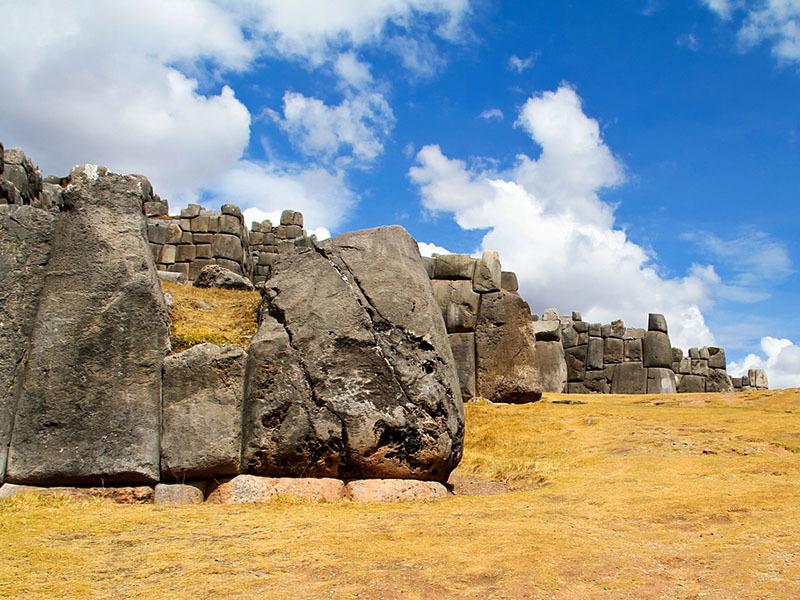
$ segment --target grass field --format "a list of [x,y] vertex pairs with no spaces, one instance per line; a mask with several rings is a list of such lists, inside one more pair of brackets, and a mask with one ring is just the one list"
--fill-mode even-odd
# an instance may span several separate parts
[[[459,478],[467,482],[498,481],[513,491],[486,496],[452,496],[443,500],[389,505],[278,500],[259,505],[174,507],[113,505],[106,502],[23,496],[0,502],[0,598],[67,598],[374,598],[561,598],[578,599],[611,598],[800,598],[800,389],[723,395],[641,396],[546,396],[542,402],[526,406],[476,405],[467,406],[467,440]],[[554,404],[566,398],[588,402],[581,405]]]

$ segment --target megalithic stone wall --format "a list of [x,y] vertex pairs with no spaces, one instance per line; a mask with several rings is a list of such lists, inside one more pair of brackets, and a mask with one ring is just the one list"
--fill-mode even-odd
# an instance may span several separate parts
[[463,254],[439,255],[425,259],[435,298],[441,311],[456,364],[463,398],[467,400],[480,397],[503,402],[529,402],[538,400],[542,393],[542,385],[536,351],[536,334],[532,326],[530,309],[517,292],[517,278],[513,272],[503,272],[497,252],[489,250],[479,259]]

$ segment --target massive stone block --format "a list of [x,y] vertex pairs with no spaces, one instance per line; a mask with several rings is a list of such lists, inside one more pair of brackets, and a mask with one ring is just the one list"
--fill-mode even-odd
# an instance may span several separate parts
[[436,300],[441,310],[448,333],[475,331],[480,295],[473,291],[471,282],[466,280],[434,280],[431,282]]
[[195,346],[181,353],[167,357],[164,362],[162,402],[161,467],[163,481],[172,478],[176,480],[210,478],[217,476],[237,474],[239,469],[241,445],[241,418],[244,370],[246,358],[245,352],[236,346],[222,347],[207,343]]
[[566,391],[567,377],[567,368],[564,349],[561,343],[556,341],[536,341],[536,354],[543,392],[563,393]]
[[616,366],[611,387],[611,393],[616,394],[644,394],[647,390],[647,373],[641,362],[627,362]]
[[647,368],[647,394],[657,394],[676,393],[676,384],[674,372],[668,368]]
[[684,374],[681,378],[678,388],[678,393],[701,393],[706,391],[706,378],[701,376]]
[[501,265],[497,251],[493,250],[486,250],[475,266],[473,278],[473,289],[477,292],[483,293],[499,291],[501,288]]
[[464,416],[456,369],[444,325],[415,242],[401,227],[383,227],[344,234],[320,244],[319,248],[280,256],[265,287],[261,326],[248,351],[243,424],[242,470],[260,475],[359,478],[407,478],[445,481],[462,457]]
[[590,370],[599,370],[603,368],[604,343],[602,338],[598,337],[590,337],[588,343],[586,366],[587,371]]
[[652,313],[648,315],[648,331],[656,331],[666,333],[668,333],[667,323],[665,317],[661,314]]
[[7,479],[12,482],[46,484],[84,484],[153,482],[159,479],[159,435],[161,365],[168,348],[168,315],[147,240],[143,203],[152,199],[150,184],[142,177],[111,174],[101,167],[88,165],[73,169],[53,237],[52,248],[19,393],[18,407],[9,453]]
[[641,362],[643,357],[642,354],[642,339],[624,339],[624,362]]
[[434,265],[434,279],[465,279],[472,280],[475,272],[475,267],[477,260],[468,255],[462,254],[436,255]]
[[1,205],[0,210],[0,278],[2,290],[0,305],[0,395],[0,483],[4,480],[7,455],[13,421],[16,410],[15,381],[22,372],[26,353],[45,279],[45,270],[50,256],[51,242],[57,214],[27,206]]
[[716,347],[708,347],[709,357],[709,367],[715,369],[726,369],[726,358],[724,349]]
[[565,356],[567,367],[568,381],[582,381],[585,375],[586,367],[587,345],[579,345],[565,350]]
[[671,368],[672,356],[672,352],[669,337],[666,333],[659,331],[648,331],[645,335],[643,342],[643,358],[644,366],[648,368],[652,367],[659,368]]
[[455,363],[458,374],[458,378],[463,399],[466,401],[476,396],[476,370],[475,347],[475,333],[455,333],[448,336]]
[[768,389],[768,381],[766,371],[762,369],[751,369],[748,371],[749,385],[757,389]]
[[624,343],[621,338],[613,337],[608,337],[604,339],[604,353],[603,358],[604,364],[615,364],[623,362],[624,350]]
[[711,392],[734,392],[734,387],[730,377],[729,377],[724,369],[718,369],[710,369],[709,375],[706,382],[706,391]]
[[542,388],[535,351],[535,338],[528,304],[514,292],[499,291],[482,295],[476,334],[477,378],[477,394],[496,402],[520,403],[537,401],[541,398]]
[[557,320],[541,320],[532,322],[536,341],[559,341],[561,338],[561,323]]

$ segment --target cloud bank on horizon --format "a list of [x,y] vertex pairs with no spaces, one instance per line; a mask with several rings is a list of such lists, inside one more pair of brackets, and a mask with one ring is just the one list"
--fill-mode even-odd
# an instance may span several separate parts
[[[120,0],[97,10],[89,3],[74,2],[56,12],[46,0],[31,0],[4,8],[7,45],[26,48],[24,60],[7,61],[0,103],[0,139],[22,146],[48,173],[64,173],[76,162],[102,163],[117,171],[145,173],[175,210],[189,202],[239,204],[249,220],[274,219],[288,206],[305,213],[307,226],[322,239],[352,221],[369,197],[380,197],[382,190],[362,181],[392,156],[404,125],[396,82],[380,67],[389,61],[403,72],[411,87],[428,85],[449,68],[445,49],[479,48],[469,23],[476,9],[468,0],[388,0],[379,3],[263,0],[175,0]],[[548,89],[528,88],[514,110],[490,99],[473,113],[472,121],[523,133],[531,146],[505,167],[501,156],[454,155],[437,139],[401,140],[411,150],[397,170],[412,186],[400,210],[447,216],[463,230],[481,232],[479,248],[498,249],[505,267],[518,272],[522,294],[538,312],[553,305],[563,311],[582,310],[585,319],[605,322],[622,317],[631,325],[642,325],[648,311],[666,314],[674,343],[685,348],[715,343],[705,317],[720,300],[748,303],[770,296],[770,284],[785,280],[794,269],[784,244],[757,230],[747,228],[734,237],[699,230],[675,243],[698,248],[706,261],[695,260],[678,275],[643,241],[636,241],[618,221],[617,208],[602,196],[636,178],[604,140],[598,118],[583,111],[580,80]],[[800,0],[770,0],[754,3],[725,0],[698,0],[722,20],[735,26],[740,51],[767,44],[778,61],[800,62]],[[761,345],[731,367],[766,366],[773,384],[800,385],[799,348],[783,337],[762,336]],[[539,66],[541,52],[530,48],[504,55],[496,67],[527,82]],[[280,78],[287,68],[301,74],[271,98],[262,79]],[[446,242],[429,238],[419,242],[422,253],[445,252]],[[733,277],[720,276],[718,265],[733,264]],[[27,33],[35,21],[37,36]]]

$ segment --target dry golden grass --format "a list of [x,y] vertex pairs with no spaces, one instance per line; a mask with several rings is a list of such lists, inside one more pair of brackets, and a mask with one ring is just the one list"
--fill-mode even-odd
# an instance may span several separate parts
[[200,288],[161,281],[162,289],[172,295],[174,304],[169,310],[171,321],[170,338],[174,352],[179,352],[195,345],[208,342],[220,345],[236,345],[247,348],[257,329],[257,315],[261,297],[260,292],[206,288]]
[[127,506],[31,496],[0,502],[0,598],[376,598],[555,598],[562,599],[638,598],[800,598],[800,390],[722,395],[648,396],[583,396],[586,405],[554,405],[555,394],[532,406],[476,405],[467,406],[467,439],[461,475],[505,480],[520,490],[505,494],[390,505],[279,500],[259,505],[175,507]]

